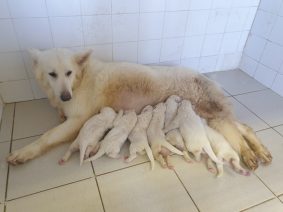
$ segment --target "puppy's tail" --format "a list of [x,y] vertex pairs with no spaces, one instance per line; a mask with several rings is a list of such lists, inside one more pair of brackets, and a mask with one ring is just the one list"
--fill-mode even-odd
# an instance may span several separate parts
[[146,153],[150,161],[151,165],[151,170],[154,170],[155,166],[155,162],[151,148],[150,148],[148,144],[145,148]]
[[216,163],[219,164],[223,164],[223,162],[219,160],[213,151],[209,143],[208,146],[207,144],[204,148],[203,146],[203,151],[207,153],[210,158]]
[[97,153],[93,156],[85,160],[84,161],[84,162],[88,162],[93,161],[99,158],[105,154],[105,152],[103,148],[100,148]]
[[182,152],[166,141],[164,142],[162,142],[162,146],[166,147],[167,149],[173,153],[180,155],[184,155],[183,152]]

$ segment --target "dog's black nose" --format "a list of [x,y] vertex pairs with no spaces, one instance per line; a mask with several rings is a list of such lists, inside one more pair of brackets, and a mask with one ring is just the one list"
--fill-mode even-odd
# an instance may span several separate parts
[[68,101],[72,98],[70,93],[67,91],[63,91],[65,92],[62,92],[60,97],[62,101]]

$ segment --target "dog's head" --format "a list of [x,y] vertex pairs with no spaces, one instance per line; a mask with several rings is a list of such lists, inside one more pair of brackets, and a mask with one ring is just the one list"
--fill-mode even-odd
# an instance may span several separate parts
[[72,94],[77,82],[81,77],[84,69],[88,61],[92,51],[88,51],[81,53],[74,53],[68,50],[64,49],[54,49],[43,51],[32,49],[28,52],[30,52],[36,77],[38,81],[40,81],[44,88],[52,92],[55,97],[62,101],[68,101],[72,98]]

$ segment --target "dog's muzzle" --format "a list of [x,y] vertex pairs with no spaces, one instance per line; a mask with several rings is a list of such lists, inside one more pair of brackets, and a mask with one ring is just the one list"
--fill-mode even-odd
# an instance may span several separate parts
[[60,97],[62,101],[68,101],[72,98],[70,93],[67,91],[65,91],[61,93]]

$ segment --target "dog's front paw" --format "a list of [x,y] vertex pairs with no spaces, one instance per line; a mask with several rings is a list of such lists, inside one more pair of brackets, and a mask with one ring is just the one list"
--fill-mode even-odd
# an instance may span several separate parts
[[33,148],[29,148],[25,147],[24,148],[17,150],[11,153],[7,158],[7,162],[13,165],[17,165],[22,164],[29,160],[33,159],[36,155],[35,153],[36,153]]
[[271,163],[272,161],[272,156],[270,152],[268,151],[266,147],[262,146],[262,148],[260,150],[255,152],[255,153],[259,160],[262,164],[267,165]]
[[246,150],[241,153],[241,155],[243,160],[247,167],[251,170],[256,170],[258,167],[258,163],[257,158],[253,151],[249,149]]

